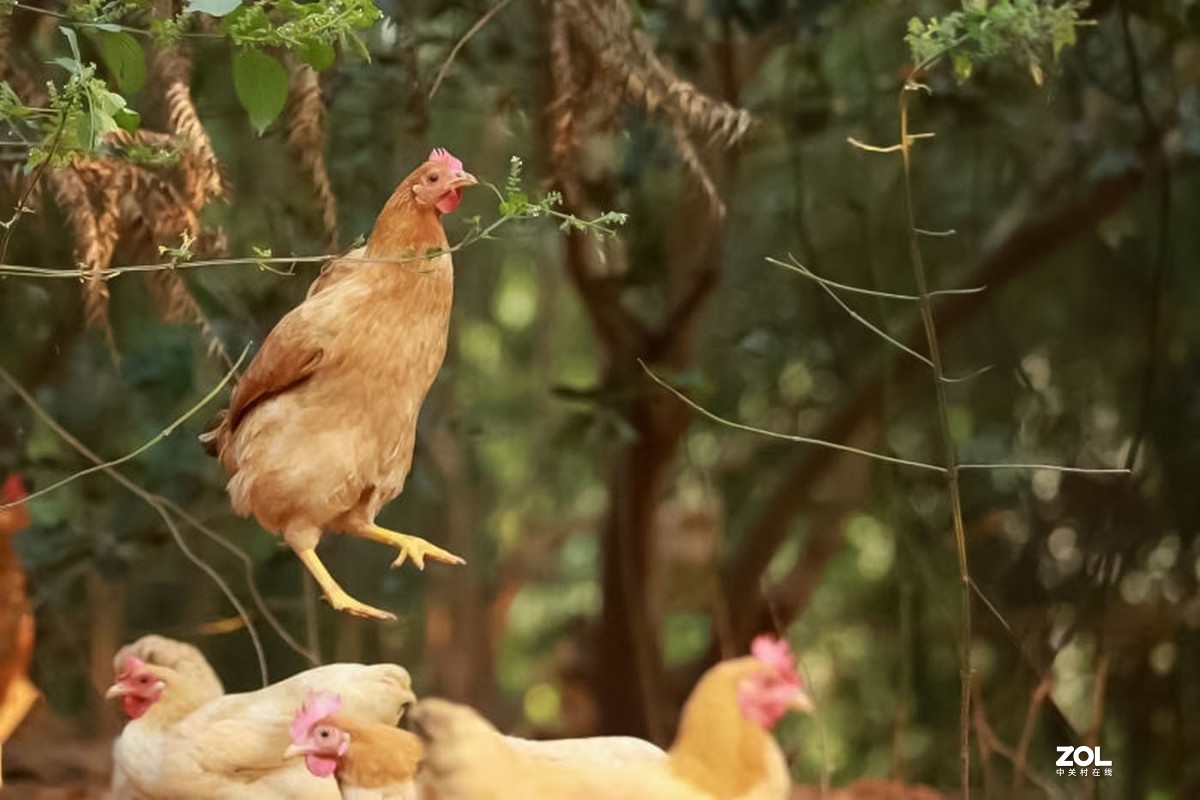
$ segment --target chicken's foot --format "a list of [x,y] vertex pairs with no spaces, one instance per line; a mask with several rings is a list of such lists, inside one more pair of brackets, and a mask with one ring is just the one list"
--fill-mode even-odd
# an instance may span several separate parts
[[457,565],[466,564],[465,560],[425,540],[418,537],[400,533],[372,524],[361,528],[355,535],[392,546],[399,550],[399,554],[392,564],[393,568],[401,566],[409,557],[419,569],[424,570],[426,558],[436,561]]
[[297,556],[315,579],[322,590],[326,599],[335,610],[361,617],[392,621],[396,619],[394,614],[373,607],[363,603],[350,596],[333,578],[319,558],[315,549],[295,549]]

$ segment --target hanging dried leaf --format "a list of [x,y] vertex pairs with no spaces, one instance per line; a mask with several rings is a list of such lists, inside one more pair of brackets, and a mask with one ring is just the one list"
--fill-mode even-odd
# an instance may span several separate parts
[[324,110],[318,74],[307,64],[294,60],[288,63],[290,83],[288,104],[286,108],[286,137],[289,151],[309,176],[320,206],[323,230],[329,250],[338,250],[337,204],[327,171],[325,157]]
[[[603,95],[618,96],[641,107],[649,114],[663,116],[670,126],[677,153],[692,176],[699,183],[715,212],[722,216],[724,206],[693,138],[697,136],[706,146],[731,147],[744,137],[753,121],[749,112],[708,96],[691,83],[679,77],[658,57],[649,38],[636,27],[628,4],[622,0],[561,0],[549,4],[555,21],[567,27],[570,35],[551,27],[551,56],[554,60],[557,100],[563,107],[554,109],[558,115],[573,114],[577,109],[578,90],[564,93],[558,89],[573,79],[576,86],[589,85],[580,79],[586,59],[594,60],[596,68],[591,70],[591,86]],[[555,146],[561,145],[556,135]]]
[[48,177],[54,193],[55,201],[66,217],[74,235],[74,257],[84,279],[84,298],[85,318],[88,324],[98,326],[108,330],[108,310],[109,290],[100,273],[109,266],[107,259],[102,262],[94,260],[99,250],[100,238],[96,214],[89,195],[87,186],[79,173],[73,166],[55,168],[49,172]]
[[574,75],[570,37],[570,29],[565,12],[561,4],[552,4],[550,34],[551,78],[555,97],[549,108],[552,119],[552,140],[551,155],[554,169],[568,201],[573,206],[578,204],[578,186],[573,166],[578,145],[577,109],[579,94]]

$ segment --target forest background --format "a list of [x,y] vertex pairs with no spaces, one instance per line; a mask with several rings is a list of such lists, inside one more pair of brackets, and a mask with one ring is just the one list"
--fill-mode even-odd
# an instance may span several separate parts
[[[15,538],[37,614],[34,681],[46,696],[39,729],[104,748],[121,722],[102,697],[116,646],[150,630],[199,643],[232,690],[260,685],[251,622],[273,679],[317,661],[391,659],[411,667],[422,691],[470,702],[510,729],[540,736],[619,731],[668,742],[680,704],[701,669],[766,629],[787,632],[821,710],[780,730],[801,784],[884,776],[953,790],[961,777],[961,662],[968,655],[972,780],[992,797],[1197,797],[1200,786],[1200,620],[1200,404],[1200,331],[1194,321],[1200,145],[1200,4],[1194,0],[1102,0],[1063,8],[1031,2],[760,0],[262,3],[99,0],[77,3],[0,0],[0,368],[0,473],[19,470],[37,490],[93,465],[54,423],[106,460],[137,452],[117,467],[136,491],[99,469],[30,502],[34,525]],[[413,476],[381,520],[466,556],[469,567],[391,570],[373,545],[333,537],[324,545],[334,572],[356,596],[400,612],[400,624],[382,625],[333,615],[277,540],[230,512],[218,469],[194,440],[219,405],[211,392],[305,290],[321,259],[355,243],[399,180],[435,146],[447,147],[498,190],[470,193],[446,227],[459,248],[450,356],[423,412]],[[1058,778],[1056,745],[1099,745],[1116,766],[1112,778]],[[610,236],[558,225],[547,208],[589,220],[611,210],[629,216]],[[729,427],[679,400],[667,384],[716,417],[778,434],[841,443],[891,460]],[[961,463],[1046,465],[1042,468],[956,470],[958,501],[945,482],[946,437]],[[968,380],[932,381],[923,307],[940,336],[937,373]],[[26,769],[88,773],[90,766],[37,762],[34,737]],[[955,553],[955,508],[960,509],[968,583]],[[913,239],[933,296],[914,283]],[[1132,468],[1132,475],[1061,471],[1053,467]],[[900,99],[915,137],[899,143]],[[973,626],[962,651],[964,594]]]

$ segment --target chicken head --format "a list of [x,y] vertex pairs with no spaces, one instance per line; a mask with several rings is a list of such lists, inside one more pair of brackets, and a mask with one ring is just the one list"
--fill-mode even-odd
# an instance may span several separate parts
[[477,178],[463,170],[463,162],[443,148],[433,150],[428,161],[420,167],[412,188],[414,196],[418,203],[427,206],[432,205],[441,213],[450,213],[456,209],[461,200],[463,187],[477,185]]
[[764,635],[756,638],[752,643],[751,654],[761,668],[753,671],[739,682],[737,693],[738,705],[744,717],[769,731],[789,711],[809,713],[813,710],[813,703],[804,688],[802,680],[795,668],[794,658],[786,642]]
[[154,668],[136,656],[128,655],[116,674],[114,683],[105,693],[106,699],[120,698],[125,713],[132,719],[137,719],[144,715],[154,703],[160,699],[167,684],[156,674]]
[[297,713],[289,729],[292,743],[285,752],[284,759],[303,755],[307,769],[316,777],[326,777],[336,772],[340,758],[346,754],[350,744],[350,735],[335,724],[330,718],[341,710],[342,704],[340,696],[318,692],[310,696]]

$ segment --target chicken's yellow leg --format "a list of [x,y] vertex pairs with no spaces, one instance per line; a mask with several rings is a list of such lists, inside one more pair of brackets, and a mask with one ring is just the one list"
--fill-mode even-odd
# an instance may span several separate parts
[[391,567],[400,567],[409,557],[419,569],[423,570],[426,558],[445,563],[460,565],[466,563],[464,559],[432,544],[421,538],[392,531],[373,524],[369,524],[360,528],[352,533],[363,538],[393,546],[399,550],[399,554],[393,562]]
[[365,604],[355,599],[345,592],[331,575],[319,558],[314,548],[295,549],[296,555],[316,580],[328,601],[335,610],[342,611],[357,616],[385,620],[396,620],[396,615]]

